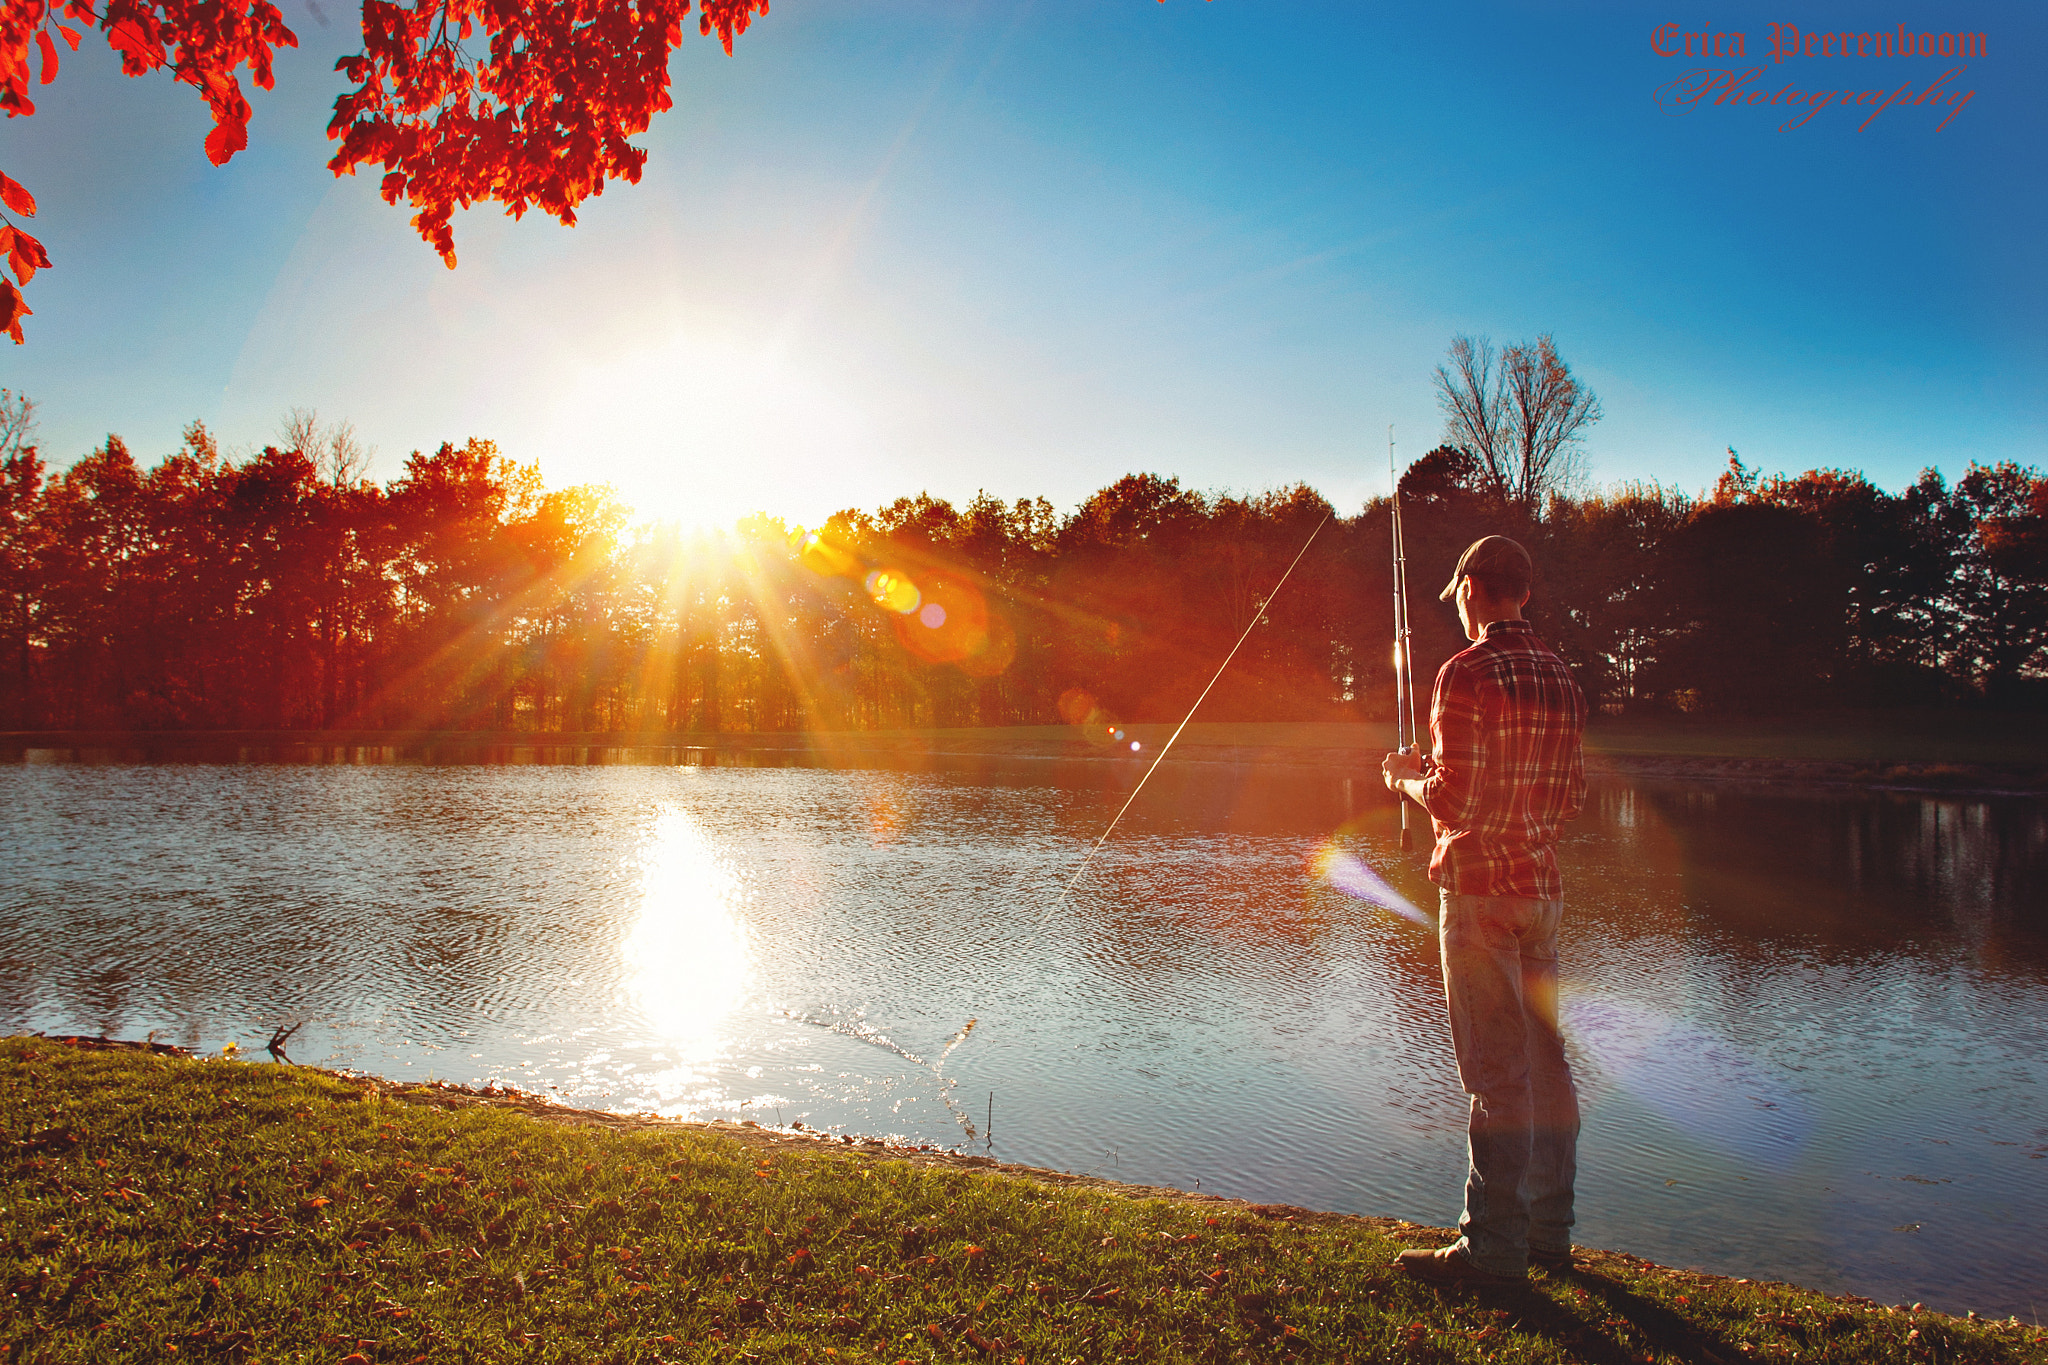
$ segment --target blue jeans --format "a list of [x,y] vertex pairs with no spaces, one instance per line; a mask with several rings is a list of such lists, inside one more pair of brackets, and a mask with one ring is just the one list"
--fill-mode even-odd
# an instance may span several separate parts
[[1563,902],[1445,893],[1441,895],[1441,953],[1452,1038],[1462,1087],[1470,1094],[1469,1169],[1458,1245],[1482,1268],[1511,1276],[1525,1271],[1529,1247],[1569,1249],[1580,1111],[1557,1024],[1557,938]]

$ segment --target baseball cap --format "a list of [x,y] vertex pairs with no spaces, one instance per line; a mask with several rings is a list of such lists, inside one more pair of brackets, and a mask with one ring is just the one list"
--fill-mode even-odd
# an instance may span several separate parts
[[1504,536],[1488,535],[1472,543],[1461,556],[1447,585],[1440,594],[1440,600],[1447,601],[1454,597],[1459,580],[1468,575],[1480,575],[1504,583],[1517,590],[1526,590],[1532,578],[1532,561],[1526,549],[1517,542]]

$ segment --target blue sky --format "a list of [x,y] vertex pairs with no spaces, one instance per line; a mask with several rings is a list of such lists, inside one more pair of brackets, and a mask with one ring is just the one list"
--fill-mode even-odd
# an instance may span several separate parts
[[[206,163],[202,101],[162,75],[126,81],[103,46],[70,58],[33,117],[0,124],[0,166],[39,197],[36,229],[56,263],[29,286],[28,345],[0,351],[0,383],[40,402],[45,453],[61,466],[118,431],[145,460],[168,452],[195,416],[235,450],[261,446],[293,405],[353,420],[388,478],[411,450],[482,435],[559,485],[606,481],[645,516],[718,524],[755,508],[800,521],[907,493],[1045,495],[1063,507],[1134,469],[1242,491],[1307,479],[1348,510],[1385,486],[1385,426],[1397,424],[1405,460],[1440,435],[1430,373],[1457,332],[1515,341],[1548,331],[1607,411],[1586,444],[1592,477],[1705,487],[1734,448],[1765,470],[1846,467],[1896,488],[1930,464],[1954,478],[1972,460],[2048,461],[2048,270],[2041,251],[2048,12],[2035,3],[1720,7],[1707,27],[1746,34],[1746,60],[1658,57],[1652,31],[1703,19],[1643,4],[1379,6],[1247,0],[871,3],[782,0],[726,55],[693,31],[674,61],[676,107],[650,129],[647,176],[586,204],[578,228],[481,209],[456,218],[460,268],[449,273],[365,176],[337,180],[324,169],[333,59],[356,45],[349,9],[282,0],[302,44],[255,103],[250,149],[223,169]],[[1823,109],[1799,129],[1772,106],[1661,111],[1652,92],[1687,69],[1764,67],[1761,91],[1922,87],[1955,65],[1971,97],[1940,130],[1932,108]],[[1974,60],[1766,57],[1773,23],[1810,30],[1984,32],[1989,53]]]

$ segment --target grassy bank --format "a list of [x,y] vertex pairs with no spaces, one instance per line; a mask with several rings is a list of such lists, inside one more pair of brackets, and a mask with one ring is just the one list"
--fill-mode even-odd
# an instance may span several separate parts
[[12,1307],[0,1322],[4,1362],[155,1360],[434,1362],[1317,1360],[2019,1362],[2048,1356],[2048,1333],[1679,1272],[1610,1253],[1513,1291],[1441,1292],[1408,1283],[1390,1264],[1400,1245],[1436,1243],[1433,1230],[976,1167],[960,1157],[745,1130],[716,1130],[543,1109],[521,1096],[367,1084],[310,1071],[16,1039],[0,1040],[0,1123],[7,1144],[0,1263]]

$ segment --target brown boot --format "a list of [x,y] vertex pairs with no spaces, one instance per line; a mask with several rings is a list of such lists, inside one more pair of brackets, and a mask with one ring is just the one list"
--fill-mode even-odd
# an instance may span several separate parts
[[1471,1260],[1462,1247],[1455,1245],[1434,1250],[1412,1249],[1400,1252],[1396,1262],[1404,1272],[1424,1283],[1489,1287],[1510,1287],[1525,1284],[1525,1276],[1500,1274],[1483,1269]]

